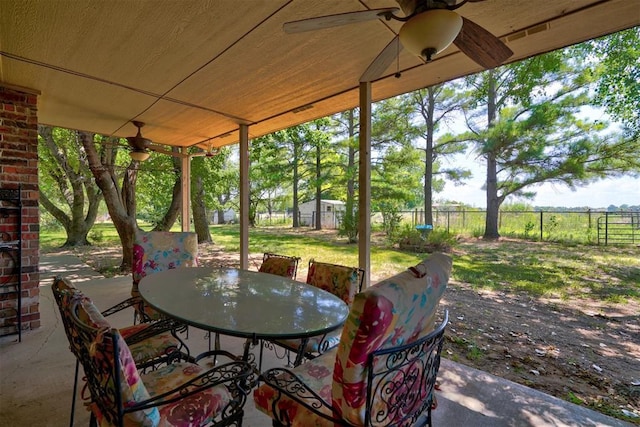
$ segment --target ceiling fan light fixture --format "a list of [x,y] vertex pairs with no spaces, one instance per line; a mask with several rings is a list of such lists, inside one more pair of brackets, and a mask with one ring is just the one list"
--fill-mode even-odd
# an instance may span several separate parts
[[455,12],[445,9],[433,9],[418,14],[407,21],[401,28],[399,34],[400,40],[404,48],[414,54],[422,57],[430,62],[432,56],[446,49],[455,39],[461,30],[463,23],[462,18]]
[[149,158],[150,154],[145,150],[133,150],[129,152],[130,156],[133,160],[141,162],[145,161]]

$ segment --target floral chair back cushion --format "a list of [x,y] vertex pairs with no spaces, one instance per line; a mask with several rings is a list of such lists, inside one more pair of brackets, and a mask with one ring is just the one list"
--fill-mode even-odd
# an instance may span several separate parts
[[[90,406],[92,411],[96,417],[98,425],[115,424],[116,403],[114,397],[119,393],[124,407],[151,398],[141,379],[130,351],[125,341],[117,330],[112,328],[89,298],[84,297],[77,311],[78,318],[89,327],[93,328],[94,332],[91,336],[91,342],[84,342],[88,350],[90,362],[93,367],[91,375],[100,383],[103,390],[99,397],[94,395]],[[158,425],[160,417],[157,407],[125,414],[125,426],[145,426]],[[112,375],[116,361],[116,357],[118,358],[120,390],[116,390]],[[118,341],[118,355],[114,354],[113,339]],[[106,338],[106,334],[112,336],[113,340]],[[109,408],[104,412],[102,408]],[[100,403],[95,401],[100,399]]]
[[197,267],[197,255],[198,249],[196,233],[190,232],[173,232],[151,231],[150,232],[138,231],[136,237],[133,247],[133,279],[134,283],[138,283],[143,277],[153,273],[181,267]]
[[294,258],[275,256],[267,256],[262,263],[258,271],[261,272],[272,274],[293,279],[296,271],[297,264],[297,260]]
[[452,262],[449,256],[436,253],[411,269],[396,275],[370,287],[356,296],[343,329],[335,360],[332,391],[333,406],[345,420],[358,425],[364,423],[366,404],[365,397],[368,371],[365,365],[369,354],[376,350],[409,343],[433,330],[436,308],[442,296],[449,278]]
[[[197,267],[197,257],[198,251],[197,234],[192,232],[137,231],[133,247],[133,258],[132,267],[133,285],[131,293],[133,297],[139,296],[138,287],[140,280],[150,274],[176,268],[187,267]],[[144,314],[152,319],[158,319],[158,313],[145,305]],[[141,307],[135,307],[138,312]]]
[[310,262],[306,283],[327,291],[341,298],[347,305],[351,305],[355,295],[358,291],[360,280],[358,268],[319,262],[312,260]]

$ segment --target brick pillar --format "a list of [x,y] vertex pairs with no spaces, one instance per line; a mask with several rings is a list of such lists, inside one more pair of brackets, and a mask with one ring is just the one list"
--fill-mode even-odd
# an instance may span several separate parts
[[[7,85],[0,83],[0,188],[21,188],[22,208],[22,273],[22,331],[40,327],[39,296],[39,214],[38,157],[37,104],[39,91]],[[3,307],[16,307],[17,299],[0,301]]]

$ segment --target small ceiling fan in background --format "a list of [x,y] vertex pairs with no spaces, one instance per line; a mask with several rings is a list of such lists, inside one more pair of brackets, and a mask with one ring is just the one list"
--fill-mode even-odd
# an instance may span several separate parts
[[397,16],[398,8],[375,9],[323,16],[288,22],[282,26],[285,33],[297,33],[311,31],[378,19],[404,21],[399,32],[380,53],[369,66],[360,78],[361,82],[372,81],[380,77],[396,58],[403,47],[428,62],[452,43],[472,60],[485,68],[493,68],[500,65],[513,54],[510,48],[490,32],[472,21],[453,12],[468,2],[480,2],[485,0],[396,0],[405,16]]
[[131,149],[130,153],[130,157],[134,160],[142,162],[148,159],[150,155],[149,150],[150,145],[151,147],[151,140],[143,137],[141,133],[141,129],[145,124],[139,121],[132,121],[132,124],[137,127],[138,130],[136,135],[132,137],[127,137],[126,139]]
[[195,157],[200,156],[211,157],[219,153],[219,149],[209,146],[208,150],[202,150],[195,153],[188,154],[167,149],[159,145],[154,143],[149,139],[142,136],[141,129],[146,124],[143,122],[134,120],[130,122],[138,129],[136,136],[126,137],[127,142],[130,150],[129,153],[131,158],[136,161],[142,162],[148,159],[151,151],[182,158],[187,157]]

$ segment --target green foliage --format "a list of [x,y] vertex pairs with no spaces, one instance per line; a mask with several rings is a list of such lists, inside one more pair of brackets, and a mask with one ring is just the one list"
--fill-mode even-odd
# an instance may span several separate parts
[[105,241],[105,237],[104,233],[102,229],[95,227],[97,228],[91,228],[93,229],[89,232],[88,237],[91,243],[95,244],[99,244],[104,242]]
[[393,237],[397,231],[402,218],[398,206],[392,203],[387,203],[383,202],[378,204],[383,220],[383,230],[388,237]]
[[637,173],[640,169],[637,154],[640,150],[640,139],[624,138],[607,130],[609,124],[605,121],[590,121],[579,114],[584,108],[593,104],[591,86],[593,79],[585,60],[570,49],[548,53],[467,77],[465,81],[468,89],[466,106],[469,130],[457,138],[473,142],[477,153],[487,162],[486,188],[488,204],[485,237],[494,238],[499,236],[497,216],[501,205],[508,196],[531,198],[536,194],[529,189],[543,182],[561,183],[571,187],[584,184],[600,178],[630,171]]
[[530,233],[535,229],[536,225],[534,222],[530,221],[525,224],[524,233],[525,238],[529,238],[530,237]]
[[609,114],[624,125],[630,134],[635,134],[637,139],[640,134],[640,27],[634,27],[626,30],[608,35],[604,37],[583,43],[568,50],[578,57],[586,58],[592,78],[596,85],[596,94],[595,101],[606,109]]
[[548,237],[552,237],[551,236],[555,230],[559,227],[559,224],[558,217],[554,215],[550,215],[552,216],[548,217],[544,227]]
[[347,208],[343,214],[340,219],[340,224],[338,234],[341,237],[346,237],[349,243],[353,243],[357,242],[359,222],[358,209],[349,209],[349,205],[347,205]]

